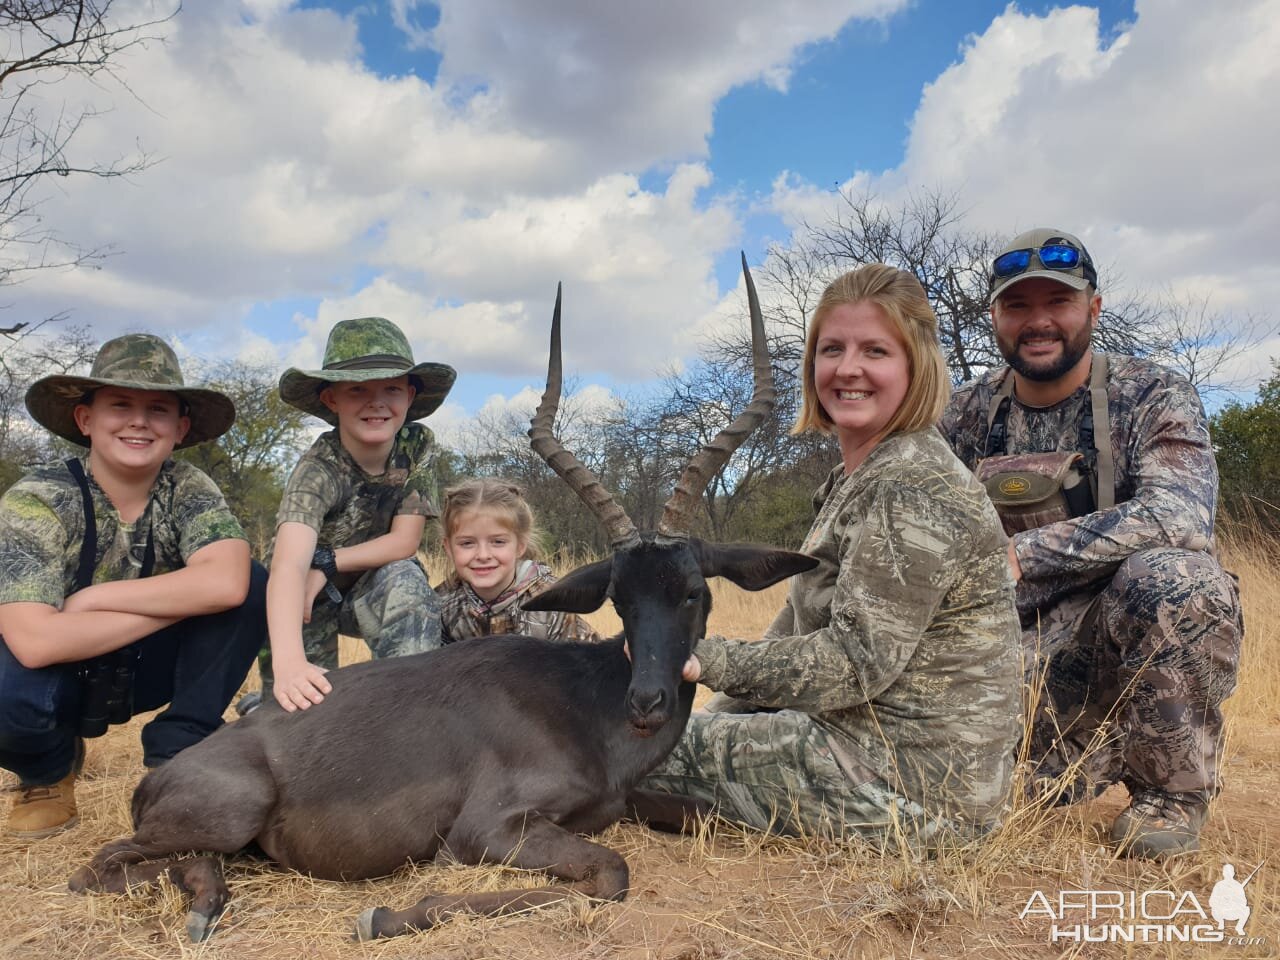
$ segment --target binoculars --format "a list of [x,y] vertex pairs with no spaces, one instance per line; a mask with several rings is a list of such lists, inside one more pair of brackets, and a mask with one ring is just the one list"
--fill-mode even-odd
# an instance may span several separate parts
[[133,714],[133,690],[137,651],[126,647],[88,661],[80,669],[82,685],[78,735],[87,739],[104,735],[111,724],[120,724],[129,721]]

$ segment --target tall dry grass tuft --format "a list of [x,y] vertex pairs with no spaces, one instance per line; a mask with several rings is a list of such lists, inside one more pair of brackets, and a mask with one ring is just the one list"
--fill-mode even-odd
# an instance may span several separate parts
[[1244,614],[1245,638],[1240,667],[1240,682],[1236,693],[1228,703],[1228,717],[1241,723],[1275,725],[1280,724],[1280,581],[1280,538],[1248,537],[1242,530],[1222,539],[1221,558],[1225,566],[1239,577]]

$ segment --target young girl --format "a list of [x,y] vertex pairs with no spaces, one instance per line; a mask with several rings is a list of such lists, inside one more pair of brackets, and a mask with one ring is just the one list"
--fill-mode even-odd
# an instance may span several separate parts
[[538,538],[531,508],[516,485],[502,479],[472,479],[446,490],[442,514],[443,544],[454,571],[436,590],[441,594],[443,640],[447,643],[465,639],[512,633],[559,641],[595,641],[601,638],[576,614],[561,612],[532,612],[524,610],[522,604],[557,581],[548,566],[537,562]]

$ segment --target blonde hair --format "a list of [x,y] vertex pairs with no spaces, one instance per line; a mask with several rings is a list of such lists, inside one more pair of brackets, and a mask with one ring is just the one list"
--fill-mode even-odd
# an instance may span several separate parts
[[520,487],[511,481],[498,478],[473,478],[445,489],[441,523],[443,534],[446,541],[454,534],[464,514],[475,512],[494,516],[525,543],[524,559],[539,560],[542,553],[542,533],[536,526],[533,512]]
[[818,398],[814,376],[817,343],[824,321],[836,306],[866,302],[874,304],[883,311],[904,347],[907,355],[909,383],[902,403],[886,425],[883,435],[917,430],[936,425],[941,417],[950,395],[950,381],[939,341],[937,320],[920,281],[909,272],[881,263],[865,264],[837,278],[825,289],[811,319],[805,345],[802,369],[802,405],[792,434],[813,430],[824,433],[832,432],[834,425]]

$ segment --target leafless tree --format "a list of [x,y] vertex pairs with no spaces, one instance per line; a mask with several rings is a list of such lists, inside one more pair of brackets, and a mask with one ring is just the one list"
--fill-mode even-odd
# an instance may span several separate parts
[[889,205],[872,194],[845,191],[826,223],[804,225],[808,240],[830,262],[836,274],[872,262],[887,263],[914,274],[925,289],[938,317],[940,337],[955,380],[964,381],[998,360],[987,313],[987,266],[999,243],[995,238],[963,229],[963,216],[957,197],[938,192],[924,192],[910,196],[900,205]]
[[112,251],[104,247],[84,247],[48,228],[40,212],[51,181],[71,177],[117,178],[137,173],[151,164],[152,158],[143,151],[111,159],[82,157],[73,149],[77,132],[100,116],[98,109],[75,105],[59,93],[61,83],[77,78],[130,91],[117,68],[121,53],[159,38],[158,29],[178,12],[168,5],[153,16],[120,21],[115,18],[115,0],[3,0],[0,4],[0,287],[16,283],[35,270],[72,267],[98,261]]
[[[682,455],[686,459],[717,435],[750,401],[753,385],[749,375],[745,382],[733,366],[700,363],[688,370],[668,373],[664,385],[664,399],[657,418],[661,428],[654,437],[673,463],[679,463]],[[703,493],[703,505],[708,520],[711,539],[723,540],[725,526],[738,506],[747,498],[757,476],[772,464],[776,447],[776,421],[769,417],[722,467],[713,474]]]
[[[564,484],[530,448],[528,436],[532,407],[528,410],[481,411],[453,438],[457,472],[462,476],[502,476],[521,485],[542,529],[554,535],[552,546],[595,555],[608,549],[608,537],[592,516],[584,513],[575,497],[567,496]],[[579,459],[617,495],[629,513],[639,474],[634,471],[625,446],[645,431],[641,417],[621,398],[611,407],[587,406],[573,382],[566,384],[553,432],[576,451]]]
[[214,480],[245,530],[256,553],[261,557],[274,534],[276,515],[285,480],[310,440],[308,415],[284,402],[280,397],[277,384],[279,371],[271,365],[228,360],[211,363],[184,362],[185,371],[192,382],[198,381],[229,396],[236,406],[236,421],[219,439],[179,451],[177,456],[197,466]]
[[1162,341],[1153,358],[1183,373],[1203,396],[1239,390],[1244,384],[1244,379],[1231,373],[1232,365],[1253,351],[1267,338],[1276,334],[1277,326],[1253,314],[1237,317],[1212,309],[1210,297],[1190,295],[1177,296],[1170,294],[1157,303],[1154,320],[1159,324]]
[[85,328],[62,329],[60,337],[33,335],[16,338],[8,349],[0,349],[0,489],[7,489],[30,465],[48,459],[58,451],[61,443],[31,421],[26,412],[24,400],[27,387],[42,376],[84,371],[88,367],[98,345]]

